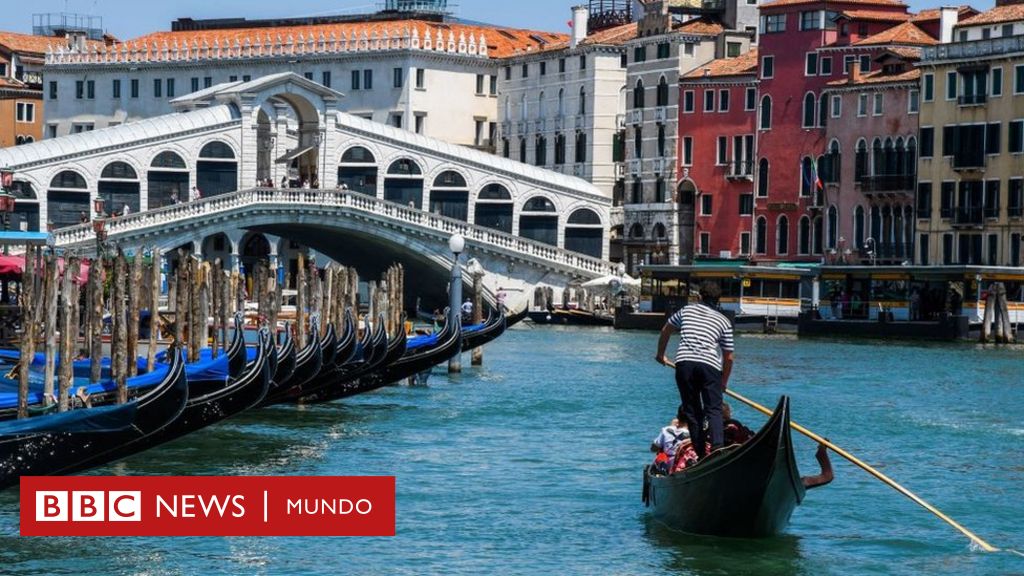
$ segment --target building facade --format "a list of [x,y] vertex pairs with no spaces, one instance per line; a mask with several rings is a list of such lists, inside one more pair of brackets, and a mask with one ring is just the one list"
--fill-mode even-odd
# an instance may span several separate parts
[[1021,265],[1022,238],[1024,234],[1024,5],[998,1],[996,7],[959,22],[942,44],[924,49],[921,64],[921,118],[917,229],[918,239],[917,262],[923,264]]

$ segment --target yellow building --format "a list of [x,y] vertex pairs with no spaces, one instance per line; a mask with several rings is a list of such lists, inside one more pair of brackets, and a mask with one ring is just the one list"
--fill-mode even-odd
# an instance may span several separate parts
[[920,151],[917,197],[917,264],[1021,265],[1024,217],[1024,4],[998,1],[996,7],[955,24],[956,8],[944,9],[940,45],[924,48],[921,61]]

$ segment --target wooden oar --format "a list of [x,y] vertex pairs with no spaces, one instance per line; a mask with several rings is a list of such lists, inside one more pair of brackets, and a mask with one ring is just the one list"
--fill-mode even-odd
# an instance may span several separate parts
[[[942,512],[884,474],[836,445],[804,427],[792,421],[789,423],[793,429],[828,448],[905,496],[962,533],[986,552],[996,552],[1000,550],[987,542]],[[725,390],[726,394],[768,416],[773,415],[771,410],[731,390]],[[666,366],[674,368],[674,364],[670,362]]]

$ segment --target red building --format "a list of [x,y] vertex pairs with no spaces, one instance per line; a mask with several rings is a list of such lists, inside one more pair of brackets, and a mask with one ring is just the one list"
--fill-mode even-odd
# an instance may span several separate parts
[[718,59],[683,76],[680,80],[680,121],[677,165],[681,167],[680,195],[690,195],[692,198],[679,198],[682,203],[695,205],[694,247],[698,257],[749,257],[752,246],[753,201],[755,144],[755,111],[757,100],[757,49],[736,57]]
[[[757,116],[758,158],[755,174],[755,209],[753,229],[754,258],[761,261],[801,260],[820,261],[821,255],[801,254],[798,235],[801,219],[806,215],[810,221],[822,216],[826,201],[819,158],[828,150],[825,131],[829,110],[821,92],[829,83],[847,75],[854,61],[860,62],[861,52],[827,54],[820,51],[822,47],[855,43],[908,20],[907,5],[895,0],[851,0],[826,2],[818,0],[773,0],[761,5],[759,87]],[[870,69],[870,54],[864,54],[865,68]]]

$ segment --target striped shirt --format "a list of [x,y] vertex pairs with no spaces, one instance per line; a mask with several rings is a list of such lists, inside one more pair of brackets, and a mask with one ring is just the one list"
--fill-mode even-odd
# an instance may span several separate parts
[[720,371],[722,370],[722,351],[730,352],[734,350],[733,329],[729,320],[721,313],[701,303],[694,303],[683,307],[668,319],[669,324],[680,331],[679,345],[675,359],[676,364],[686,361],[700,362],[711,366]]

